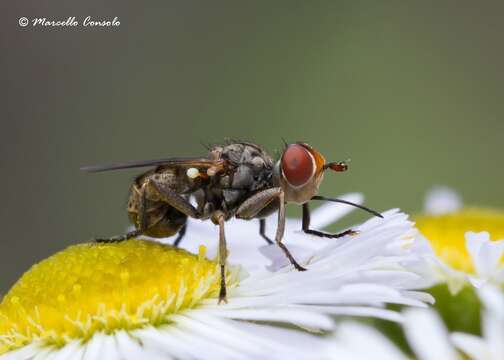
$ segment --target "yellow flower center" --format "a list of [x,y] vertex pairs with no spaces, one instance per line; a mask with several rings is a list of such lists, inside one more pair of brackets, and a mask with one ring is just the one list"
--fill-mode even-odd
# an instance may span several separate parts
[[[131,240],[113,244],[83,244],[70,247],[35,265],[21,277],[0,303],[0,354],[23,346],[34,341],[40,341],[47,345],[61,346],[73,339],[87,340],[96,332],[111,333],[119,329],[131,330],[149,325],[157,326],[169,323],[171,315],[196,306],[204,299],[217,296],[219,287],[220,273],[217,263],[205,259],[205,248],[200,246],[200,254],[196,256],[185,251],[153,242],[137,240]],[[237,285],[237,269],[229,269],[228,274],[228,287]]]
[[504,212],[497,210],[470,208],[439,216],[418,216],[414,219],[419,229],[429,241],[438,257],[457,270],[473,274],[474,270],[473,264],[465,245],[465,232],[469,231],[478,232],[485,231],[489,232],[492,240],[499,240],[504,239]]

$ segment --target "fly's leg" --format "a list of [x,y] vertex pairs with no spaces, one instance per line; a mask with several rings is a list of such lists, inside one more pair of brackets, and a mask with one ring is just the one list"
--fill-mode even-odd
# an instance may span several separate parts
[[122,235],[112,237],[108,238],[96,238],[93,240],[97,243],[116,243],[133,238],[139,236],[143,234],[144,230],[137,229]]
[[[100,239],[96,239],[95,241],[100,243],[111,242],[118,242],[126,240],[136,236],[142,235],[149,227],[146,208],[147,192],[157,194],[161,199],[164,202],[178,210],[187,216],[194,218],[200,218],[201,216],[197,209],[187,200],[183,197],[171,190],[166,188],[150,179],[141,186],[141,201],[138,210],[139,221],[137,225],[137,229],[133,231],[123,235],[110,238]],[[181,229],[179,234],[180,240],[177,237],[179,243],[186,231]]]
[[322,232],[323,231],[314,230],[309,228],[310,224],[310,214],[309,207],[307,203],[302,205],[302,229],[305,233],[321,237],[332,238],[338,238],[349,235],[355,235],[359,232],[352,230],[347,230],[343,232],[334,234]]
[[181,212],[187,216],[192,218],[199,219],[201,216],[200,212],[185,198],[162,184],[157,183],[153,180],[149,180],[146,184],[150,191],[156,194],[160,197],[160,200],[171,206]]
[[282,191],[280,187],[276,187],[261,191],[253,195],[245,200],[238,208],[236,212],[236,217],[242,219],[248,220],[252,219],[274,200],[278,199],[279,195]]
[[179,229],[178,235],[173,244],[174,247],[178,247],[181,241],[185,235],[187,228],[187,224],[188,223],[184,224],[180,230]]
[[[146,183],[149,188],[149,190],[158,195],[162,201],[176,209],[185,215],[192,218],[201,218],[201,213],[185,198],[181,196],[172,190],[152,180],[151,180]],[[180,243],[185,235],[187,228],[187,223],[182,226],[182,227],[179,231],[178,235],[173,244],[177,248]]]
[[271,245],[271,244],[275,243],[265,234],[266,224],[266,223],[265,219],[260,219],[259,222],[260,222],[259,225],[260,225],[259,230],[260,235],[264,238],[267,243]]
[[138,216],[139,220],[137,226],[138,228],[123,235],[116,236],[109,238],[99,238],[95,239],[95,243],[116,243],[136,237],[142,235],[146,231],[147,227],[147,222],[146,199],[146,192],[143,186],[141,196],[141,200],[138,209]]
[[226,278],[226,266],[227,254],[228,254],[225,235],[224,229],[224,225],[225,219],[224,214],[220,211],[216,211],[212,216],[213,221],[218,224],[219,228],[219,257],[220,273],[221,277],[219,297],[218,303],[227,303]]
[[285,229],[285,196],[283,190],[279,187],[278,187],[265,190],[255,194],[243,202],[238,209],[236,213],[236,218],[247,219],[251,219],[259,213],[263,209],[270,204],[273,200],[278,199],[279,203],[278,220],[278,224],[275,239],[276,243],[284,253],[294,267],[299,271],[305,271],[306,269],[298,264],[287,248],[282,242]]
[[281,242],[284,234],[285,226],[285,206],[284,193],[282,190],[279,195],[279,200],[278,225],[276,234],[275,239],[276,244],[280,247],[293,266],[299,271],[306,271],[307,269],[299,265],[285,245]]

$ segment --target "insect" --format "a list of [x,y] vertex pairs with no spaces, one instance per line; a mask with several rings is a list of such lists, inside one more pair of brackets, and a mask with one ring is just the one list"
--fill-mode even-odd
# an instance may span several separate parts
[[[310,229],[310,214],[308,202],[312,200],[323,200],[344,203],[358,207],[380,217],[379,213],[366,207],[339,199],[330,198],[317,195],[324,173],[328,170],[339,172],[347,171],[348,165],[344,162],[327,162],[321,154],[306,143],[299,142],[286,144],[280,157],[276,162],[258,145],[247,142],[234,141],[222,145],[209,147],[207,157],[171,158],[144,161],[116,163],[109,165],[83,167],[83,171],[94,172],[150,166],[154,168],[136,177],[131,187],[128,204],[128,213],[130,221],[136,226],[134,230],[123,235],[105,239],[95,239],[99,242],[116,242],[143,235],[159,238],[177,235],[173,246],[178,246],[186,231],[188,217],[203,220],[210,220],[219,227],[219,248],[220,282],[219,303],[226,300],[226,266],[227,250],[225,232],[225,221],[233,217],[246,220],[259,219],[259,234],[270,244],[276,243],[295,268],[300,271],[307,270],[296,261],[282,241],[285,227],[285,203],[294,203],[302,206],[302,230],[306,233],[321,237],[336,238],[356,233],[351,229],[341,233],[333,234]],[[265,217],[276,211],[278,212],[278,224],[274,241],[265,234]],[[196,207],[190,202],[192,197],[195,201]]]

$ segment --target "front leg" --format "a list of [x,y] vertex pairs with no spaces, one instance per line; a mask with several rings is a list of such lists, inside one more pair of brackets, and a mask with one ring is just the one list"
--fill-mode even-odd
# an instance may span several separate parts
[[310,223],[310,213],[308,203],[304,203],[302,206],[302,229],[305,233],[321,237],[332,238],[339,238],[348,235],[355,235],[359,232],[352,230],[347,230],[343,232],[334,234],[322,232],[317,230],[309,229]]
[[273,201],[279,197],[279,195],[283,190],[279,187],[275,187],[258,192],[253,195],[245,200],[238,208],[235,215],[237,218],[242,219],[249,220],[254,218],[267,206]]
[[235,216],[239,218],[248,220],[253,218],[263,209],[276,199],[278,199],[279,204],[278,217],[278,224],[275,239],[276,243],[284,253],[294,267],[299,271],[305,271],[306,269],[300,265],[298,263],[287,248],[282,242],[285,229],[285,196],[283,190],[279,187],[278,187],[265,190],[255,194],[243,202],[238,209]]

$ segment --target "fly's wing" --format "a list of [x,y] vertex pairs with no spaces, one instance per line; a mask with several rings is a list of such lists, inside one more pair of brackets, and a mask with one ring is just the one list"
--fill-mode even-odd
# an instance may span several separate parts
[[123,162],[119,162],[105,165],[89,166],[81,167],[81,171],[92,172],[102,172],[106,171],[124,169],[146,167],[162,166],[165,167],[183,167],[208,168],[219,165],[222,162],[218,160],[211,160],[207,158],[191,157],[175,157],[169,158],[151,160]]

